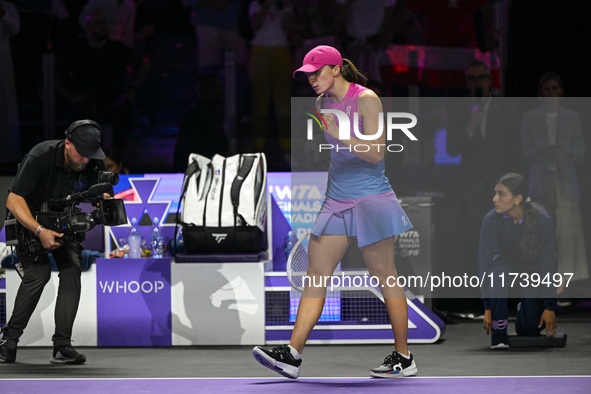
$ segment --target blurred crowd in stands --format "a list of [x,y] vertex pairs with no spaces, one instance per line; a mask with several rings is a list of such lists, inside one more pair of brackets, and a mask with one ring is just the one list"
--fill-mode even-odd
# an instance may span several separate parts
[[[0,0],[0,43],[3,91],[0,95],[2,112],[0,125],[6,129],[1,162],[17,163],[25,151],[44,136],[37,132],[42,121],[43,54],[52,53],[56,103],[56,138],[60,138],[63,127],[74,119],[93,118],[105,127],[104,145],[125,152],[131,136],[158,133],[179,137],[169,171],[181,172],[185,166],[187,153],[222,154],[252,150],[267,151],[272,168],[283,169],[289,166],[290,132],[290,97],[310,95],[305,79],[293,81],[291,74],[309,49],[318,44],[335,45],[365,72],[373,83],[383,83],[379,58],[390,44],[404,44],[453,47],[478,47],[483,53],[498,47],[491,5],[485,0],[430,1],[420,0],[136,0],[28,0],[22,1]],[[225,77],[227,61],[232,61],[235,84],[231,92],[236,110],[232,125],[228,125]],[[391,94],[387,85],[382,94]],[[13,41],[11,60],[9,41]]]

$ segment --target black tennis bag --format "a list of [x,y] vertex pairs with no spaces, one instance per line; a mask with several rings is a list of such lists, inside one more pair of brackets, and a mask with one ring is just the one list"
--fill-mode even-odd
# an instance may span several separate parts
[[267,168],[265,155],[261,153],[239,154],[226,158],[216,154],[211,160],[198,154],[190,154],[189,163],[185,176],[179,206],[182,211],[178,221],[182,228],[183,240],[187,253],[255,253],[265,249],[267,245],[265,233],[267,204],[266,179]]

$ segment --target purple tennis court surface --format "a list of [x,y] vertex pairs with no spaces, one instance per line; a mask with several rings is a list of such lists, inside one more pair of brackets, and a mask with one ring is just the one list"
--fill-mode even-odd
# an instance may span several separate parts
[[544,376],[540,377],[439,377],[427,378],[421,377],[390,379],[352,378],[306,378],[295,380],[282,379],[242,378],[218,379],[214,378],[192,379],[97,379],[51,380],[46,379],[32,380],[0,380],[1,394],[30,393],[120,393],[164,393],[168,394],[185,393],[252,393],[281,392],[285,390],[294,390],[310,392],[335,393],[383,393],[385,389],[411,390],[404,392],[421,393],[463,393],[542,392],[554,387],[565,393],[588,393],[591,382],[591,376]]

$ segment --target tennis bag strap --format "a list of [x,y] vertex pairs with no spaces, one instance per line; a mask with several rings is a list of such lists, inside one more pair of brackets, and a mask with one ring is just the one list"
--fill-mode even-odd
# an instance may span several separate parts
[[179,216],[180,207],[185,198],[186,193],[189,184],[189,180],[192,175],[197,173],[196,177],[199,177],[201,173],[197,160],[194,160],[187,168],[185,172],[182,191],[179,199],[179,203],[177,207],[175,229],[173,241],[174,248],[175,252],[177,250],[177,246],[176,242],[178,233],[178,228],[179,224],[183,224]]
[[255,156],[246,156],[243,161],[242,165],[241,165],[235,178],[232,182],[230,196],[231,194],[231,199],[234,209],[234,225],[237,226],[236,219],[239,218],[242,225],[248,225],[246,221],[242,215],[238,212],[238,208],[240,203],[240,191],[243,184],[246,178],[250,172],[253,166],[255,160]]

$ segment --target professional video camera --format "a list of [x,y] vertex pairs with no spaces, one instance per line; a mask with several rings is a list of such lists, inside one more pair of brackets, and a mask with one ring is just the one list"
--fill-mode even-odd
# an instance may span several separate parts
[[[111,192],[113,186],[119,182],[119,176],[115,173],[101,170],[98,174],[98,183],[92,186],[88,190],[70,195],[57,200],[50,200],[43,203],[39,212],[32,213],[36,220],[45,228],[64,234],[60,239],[56,237],[56,241],[61,243],[75,241],[80,242],[84,240],[85,234],[98,224],[103,224],[109,226],[115,226],[127,223],[127,217],[123,200],[119,199],[102,199],[103,194]],[[15,219],[5,220],[7,246],[20,246],[23,252],[28,253],[42,254],[51,252],[42,246],[41,241],[29,230],[23,226]],[[84,213],[77,205],[82,203],[90,203],[97,208],[90,213]]]

